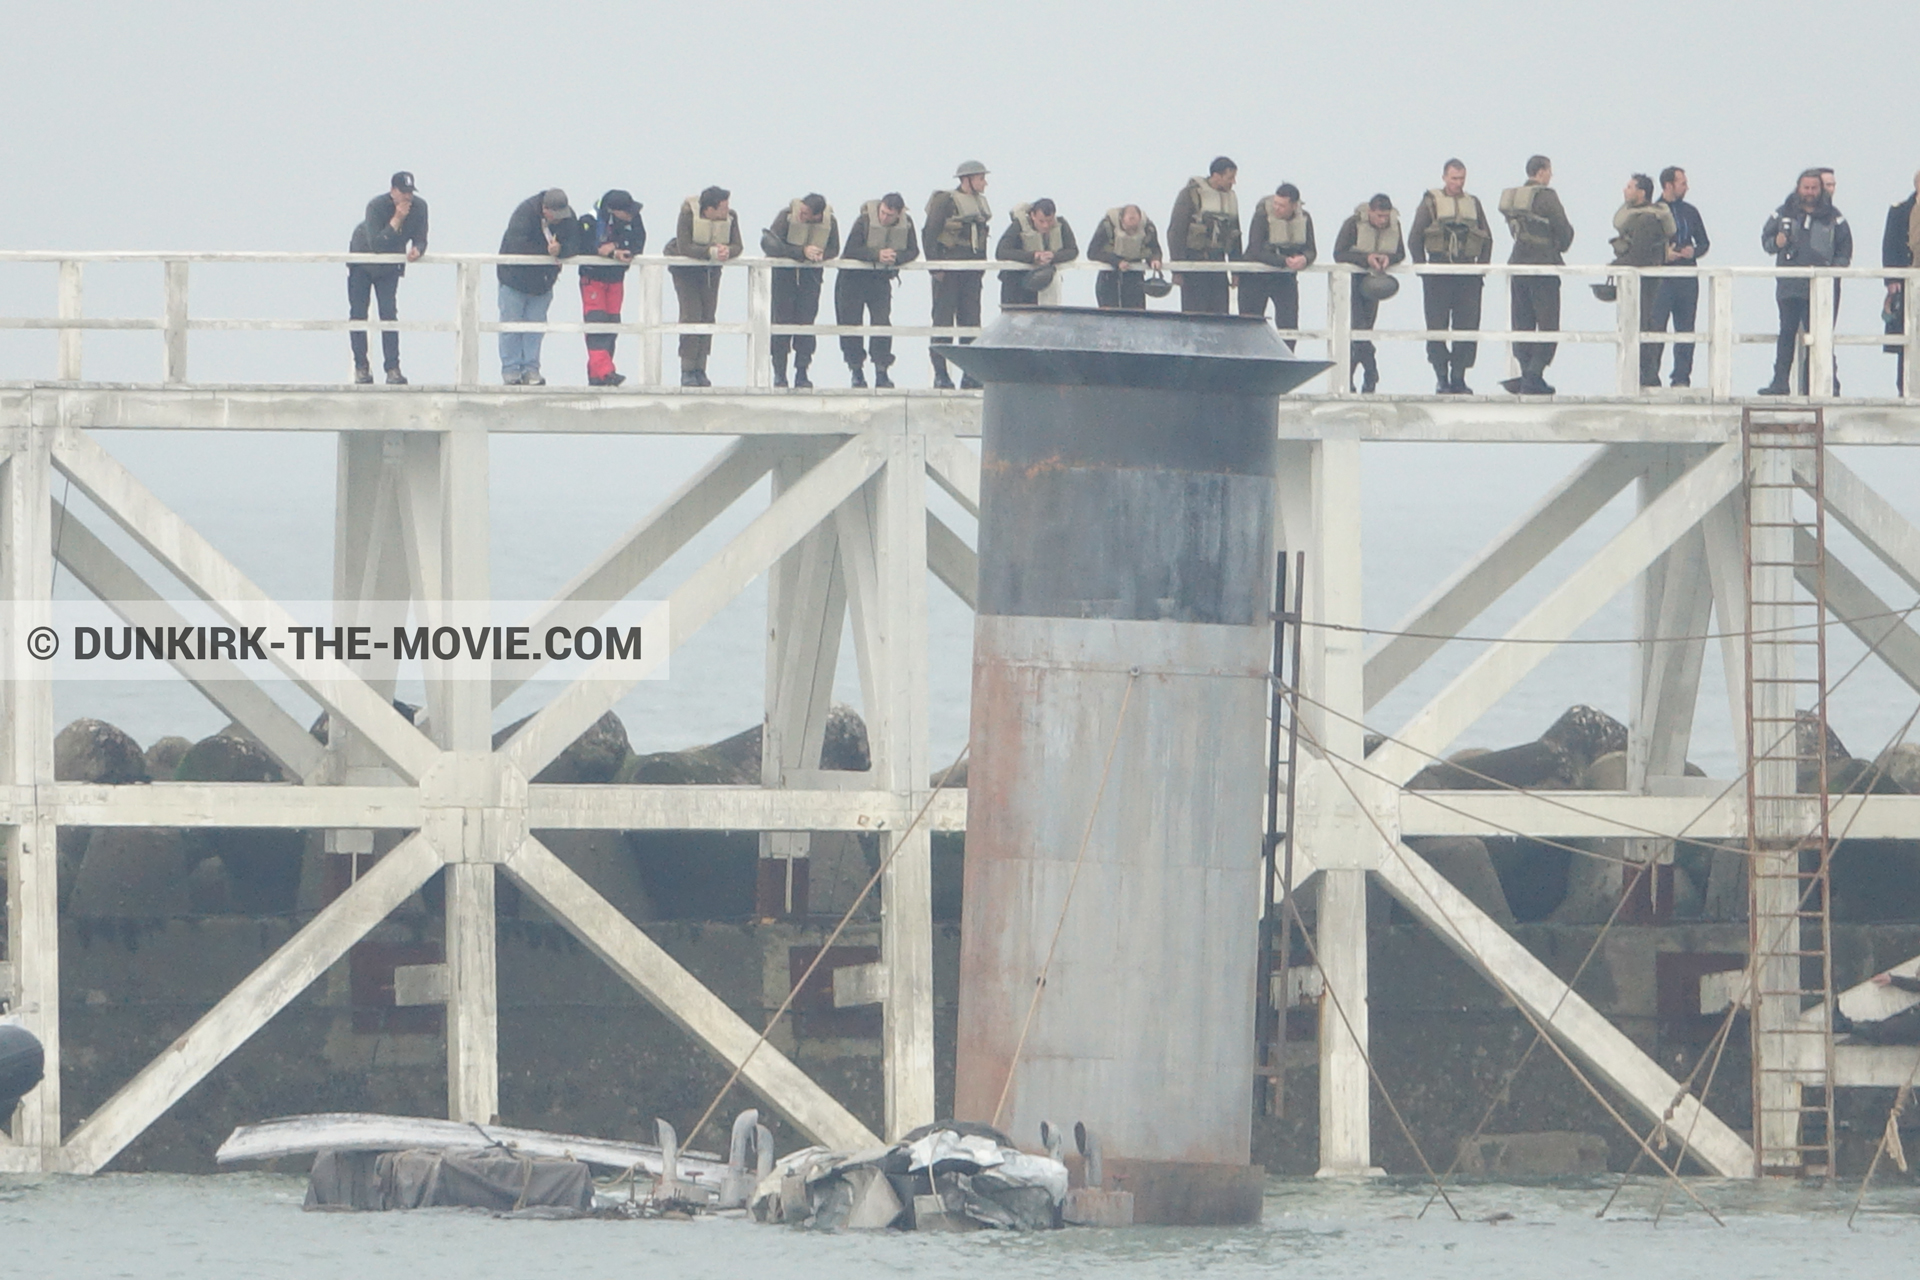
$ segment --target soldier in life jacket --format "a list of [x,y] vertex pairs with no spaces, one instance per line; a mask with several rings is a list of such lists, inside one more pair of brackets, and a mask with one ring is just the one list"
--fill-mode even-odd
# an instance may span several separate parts
[[[762,252],[770,257],[786,258],[809,265],[772,271],[771,318],[774,325],[812,324],[817,320],[824,270],[816,265],[840,256],[840,236],[837,220],[822,194],[812,193],[793,201],[778,213],[761,238]],[[770,341],[775,387],[786,387],[789,350],[794,357],[794,389],[813,389],[807,373],[818,343],[813,334],[774,334]]]
[[[639,203],[625,190],[616,189],[605,192],[594,214],[582,217],[582,229],[598,263],[580,266],[579,275],[584,320],[589,323],[619,323],[623,307],[625,278],[632,258],[644,252],[646,232]],[[586,334],[588,385],[613,387],[626,379],[616,371],[614,362],[617,334]]]
[[1079,248],[1070,224],[1058,213],[1054,200],[1043,197],[1028,204],[1016,205],[1011,211],[1009,226],[996,246],[995,259],[1029,264],[1029,270],[1004,271],[999,274],[1002,305],[1037,305],[1041,291],[1052,283],[1055,267],[1079,258]]
[[[675,266],[670,268],[677,298],[679,324],[712,324],[716,317],[722,263],[739,258],[743,250],[737,215],[730,209],[730,192],[717,186],[704,189],[697,197],[688,197],[680,210],[675,236],[667,245],[664,253],[712,264],[700,266]],[[678,345],[682,387],[710,387],[705,369],[712,343],[711,334],[681,334]]]
[[[1424,194],[1408,234],[1408,250],[1414,264],[1488,263],[1491,257],[1492,235],[1479,199],[1465,192],[1466,169],[1462,161],[1450,158],[1443,166],[1443,185]],[[1484,277],[1475,274],[1422,275],[1425,327],[1430,331],[1480,329]],[[1448,342],[1429,339],[1426,349],[1441,394],[1470,394],[1463,373],[1476,362],[1477,342]]]
[[[957,187],[933,193],[925,209],[924,246],[927,259],[949,261],[986,260],[992,211],[984,195],[989,171],[979,161],[966,161],[956,168]],[[978,327],[981,319],[982,272],[946,269],[931,272],[933,290],[932,321],[935,327]],[[951,337],[936,337],[930,340],[930,356],[934,371],[933,385],[940,390],[954,388],[940,346],[951,344]],[[974,389],[980,385],[972,376],[963,374],[962,389]]]
[[[871,264],[876,270],[838,270],[835,291],[835,321],[840,326],[868,324],[880,326],[891,325],[891,289],[899,274],[896,268],[920,256],[914,226],[905,209],[904,197],[896,191],[864,204],[845,241],[844,258]],[[894,387],[889,372],[894,359],[891,336],[875,335],[865,347],[861,335],[843,335],[839,341],[855,388],[865,388],[864,365],[869,346],[875,369],[873,385],[880,390]]]
[[1161,269],[1162,250],[1157,230],[1138,205],[1129,205],[1108,210],[1093,234],[1087,252],[1089,259],[1109,264],[1114,269],[1100,272],[1096,279],[1096,299],[1099,308],[1144,310],[1146,305],[1144,271]]
[[[1294,273],[1312,264],[1317,255],[1312,217],[1302,206],[1298,189],[1293,183],[1281,183],[1273,195],[1261,199],[1248,229],[1243,259],[1282,269],[1281,273],[1238,276],[1238,311],[1241,316],[1265,316],[1268,300],[1272,301],[1275,327],[1283,331],[1297,329],[1299,312],[1298,276]],[[1296,341],[1289,339],[1286,346],[1293,350]]]
[[[1239,258],[1242,250],[1242,234],[1237,199],[1233,189],[1237,180],[1237,164],[1222,155],[1211,162],[1206,178],[1193,177],[1177,196],[1169,221],[1168,246],[1176,265],[1181,262],[1224,262]],[[1181,311],[1191,313],[1229,314],[1231,282],[1227,273],[1176,272],[1175,280],[1181,287]]]
[[1350,318],[1355,336],[1351,343],[1349,378],[1355,368],[1361,370],[1364,377],[1359,389],[1363,393],[1374,393],[1380,381],[1373,343],[1357,336],[1374,328],[1380,299],[1379,289],[1367,282],[1376,279],[1394,283],[1385,273],[1406,258],[1406,248],[1397,211],[1386,194],[1377,194],[1359,207],[1340,227],[1333,252],[1334,260],[1356,267],[1367,274],[1355,280],[1351,289]]
[[[1654,180],[1646,174],[1632,174],[1623,190],[1624,203],[1612,219],[1616,234],[1609,243],[1616,254],[1610,266],[1660,267],[1666,265],[1666,253],[1675,231],[1674,215],[1663,205],[1653,202]],[[1646,277],[1641,280],[1638,309],[1641,333],[1653,332],[1657,323],[1658,278]],[[1640,386],[1659,387],[1660,344],[1642,343],[1640,358]]]
[[[1551,189],[1552,163],[1545,155],[1533,155],[1526,164],[1527,181],[1523,186],[1504,190],[1499,205],[1514,238],[1509,264],[1562,265],[1575,232],[1556,193]],[[1515,330],[1558,330],[1560,322],[1561,281],[1557,275],[1531,276],[1517,274],[1510,277],[1511,327]],[[1503,381],[1503,388],[1514,394],[1552,395],[1555,389],[1544,380],[1544,372],[1558,350],[1556,343],[1516,343],[1513,351],[1521,367],[1521,376]]]

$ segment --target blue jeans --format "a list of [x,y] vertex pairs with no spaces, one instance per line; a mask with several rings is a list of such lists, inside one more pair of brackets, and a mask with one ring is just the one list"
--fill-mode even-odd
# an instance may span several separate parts
[[[538,372],[543,332],[503,332],[498,335],[503,380],[511,384],[527,372]],[[553,291],[536,294],[529,294],[503,284],[499,288],[499,318],[502,323],[521,322],[537,323],[546,321]]]

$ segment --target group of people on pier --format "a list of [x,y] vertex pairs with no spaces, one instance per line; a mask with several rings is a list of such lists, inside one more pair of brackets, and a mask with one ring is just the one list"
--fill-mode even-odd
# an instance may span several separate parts
[[[1015,203],[996,238],[985,164],[970,160],[956,167],[953,186],[932,193],[918,227],[898,191],[864,202],[846,232],[825,197],[811,192],[779,208],[758,239],[762,255],[792,261],[772,272],[771,321],[775,327],[816,324],[827,265],[859,267],[835,272],[833,324],[890,327],[897,268],[923,256],[930,262],[1005,262],[998,274],[1001,305],[1034,305],[1082,246],[1050,197]],[[1241,217],[1235,161],[1222,155],[1178,191],[1165,235],[1136,203],[1107,209],[1086,244],[1086,258],[1104,264],[1095,281],[1099,307],[1141,309],[1179,287],[1181,311],[1266,317],[1284,332],[1299,327],[1298,273],[1319,258],[1314,221],[1294,183],[1282,182]],[[497,265],[500,321],[544,324],[563,261],[577,262],[584,321],[619,323],[627,270],[648,243],[641,205],[626,189],[607,190],[590,213],[576,214],[564,190],[551,188],[523,199],[509,218],[498,252],[551,260]],[[1405,227],[1390,195],[1376,194],[1343,219],[1331,257],[1352,270],[1350,386],[1373,393],[1380,378],[1371,332],[1381,302],[1398,291],[1397,263],[1488,264],[1496,246],[1488,210],[1466,187],[1467,167],[1450,158]],[[1683,268],[1646,282],[1638,297],[1642,333],[1694,332],[1699,298],[1698,266],[1712,244],[1682,167],[1629,176],[1612,223],[1612,266]],[[369,203],[349,249],[399,260],[348,265],[350,318],[396,320],[398,279],[427,246],[428,215],[410,172],[402,171]],[[715,324],[722,269],[745,254],[740,222],[727,189],[713,185],[681,202],[665,256],[687,261],[669,266],[682,326]],[[1761,247],[1782,267],[1848,267],[1853,261],[1852,229],[1834,205],[1834,170],[1811,167],[1761,229]],[[1563,266],[1576,231],[1553,185],[1552,160],[1539,154],[1526,161],[1524,183],[1503,190],[1495,207],[1511,239],[1509,264]],[[1427,331],[1480,329],[1484,277],[1460,273],[1421,276]],[[1772,379],[1760,395],[1789,394],[1799,340],[1810,324],[1812,282],[1804,275],[1775,281],[1780,325]],[[984,270],[932,268],[932,324],[937,329],[980,325]],[[1560,326],[1561,278],[1517,273],[1509,278],[1511,330],[1553,333]],[[853,386],[890,388],[894,345],[886,334],[842,334],[839,347]],[[1920,212],[1912,193],[1887,213],[1881,266],[1911,269],[1920,253]],[[1439,395],[1469,394],[1477,342],[1434,339],[1425,345]],[[775,386],[809,390],[817,340],[811,334],[777,333],[769,350]],[[540,331],[500,333],[501,378],[509,385],[543,385]],[[1517,375],[1501,384],[1516,395],[1553,395],[1545,376],[1557,344],[1516,342]],[[712,335],[684,332],[679,339],[680,385],[705,388]],[[588,381],[617,387],[616,334],[586,334]],[[1881,314],[1890,335],[1905,332],[1902,282],[1889,279]],[[955,387],[942,349],[970,338],[936,335],[929,344],[935,388]],[[1641,342],[1641,386],[1659,387],[1665,343]],[[1690,386],[1695,344],[1678,342],[1668,372],[1672,387]],[[386,383],[403,385],[397,331],[381,331]],[[350,332],[357,382],[373,382],[366,331]],[[1261,272],[1181,271],[1182,264],[1245,262],[1274,269]],[[1892,344],[1897,388],[1904,385],[1904,345]]]

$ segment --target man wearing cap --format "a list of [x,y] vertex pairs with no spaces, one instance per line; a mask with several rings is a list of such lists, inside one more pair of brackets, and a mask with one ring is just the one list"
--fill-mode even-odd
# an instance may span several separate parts
[[[986,260],[992,212],[984,195],[988,172],[982,162],[969,160],[956,167],[956,188],[934,192],[926,207],[923,244],[929,261]],[[982,282],[980,271],[932,271],[932,324],[937,327],[974,327],[980,325]],[[938,348],[952,343],[951,337],[934,337],[930,342],[930,356],[934,371],[933,385],[939,389],[953,389],[946,361]],[[969,390],[980,385],[971,375],[963,374],[961,386]],[[963,344],[973,340],[969,337],[960,339]]]
[[[837,220],[823,195],[811,193],[783,207],[761,237],[761,249],[766,256],[787,258],[805,265],[772,271],[771,318],[773,325],[811,325],[817,320],[824,270],[819,264],[840,256],[841,242]],[[794,389],[813,389],[807,373],[818,343],[813,334],[774,334],[770,340],[775,387],[786,387],[789,351],[794,359]]]
[[[392,174],[389,191],[370,199],[363,220],[351,232],[350,253],[404,255],[406,262],[416,261],[427,248],[428,211],[426,202],[417,195],[412,172],[402,171]],[[368,320],[370,298],[377,298],[379,319],[391,322],[397,318],[397,284],[405,269],[404,263],[351,264],[347,267],[350,320]],[[403,386],[407,381],[400,371],[398,332],[384,329],[381,334],[386,384]],[[366,331],[357,329],[349,332],[357,384],[372,384]]]
[[[1299,189],[1289,182],[1280,184],[1273,195],[1262,199],[1248,229],[1243,259],[1282,269],[1274,274],[1243,275],[1238,279],[1239,315],[1263,317],[1271,299],[1276,329],[1297,330],[1299,313],[1298,271],[1312,264],[1317,255],[1312,218],[1302,205]],[[1287,345],[1291,351],[1296,343],[1289,338]]]
[[1146,306],[1145,270],[1159,271],[1163,254],[1157,230],[1138,205],[1130,204],[1109,210],[1095,229],[1086,254],[1092,260],[1109,264],[1114,269],[1100,272],[1096,279],[1096,301],[1099,308],[1144,310]]
[[[835,299],[836,324],[843,326],[862,325],[887,326],[891,324],[891,291],[899,265],[913,261],[920,253],[913,224],[905,209],[904,196],[892,191],[878,200],[865,203],[845,240],[844,257],[869,264],[876,269],[837,271]],[[890,368],[894,360],[891,336],[875,335],[866,346],[860,334],[845,334],[840,338],[841,351],[850,371],[851,387],[865,388],[864,363],[870,349],[875,371],[873,384],[876,389],[891,389]]]
[[[684,202],[678,217],[675,236],[664,249],[667,255],[693,259],[711,265],[670,267],[682,324],[712,324],[716,318],[722,265],[744,252],[736,214],[731,211],[729,190],[712,185]],[[682,387],[710,387],[705,370],[712,343],[711,334],[681,334],[678,346]]]
[[[640,205],[626,190],[614,189],[604,193],[594,214],[581,218],[585,242],[600,261],[579,267],[583,319],[589,323],[619,323],[622,314],[625,277],[633,257],[644,252],[646,236]],[[586,334],[588,383],[593,386],[618,386],[626,379],[615,370],[614,355],[618,334]]]
[[[1176,262],[1224,262],[1241,256],[1242,234],[1234,187],[1237,180],[1237,165],[1229,157],[1218,156],[1211,163],[1206,178],[1193,177],[1177,197],[1169,222],[1168,246]],[[1227,273],[1176,273],[1175,278],[1181,289],[1181,311],[1192,313],[1228,314],[1231,284]]]
[[[542,256],[556,260],[553,264],[497,264],[500,322],[545,323],[559,273],[558,259],[572,256],[580,250],[580,226],[562,189],[552,188],[524,199],[512,213],[498,252],[502,255]],[[540,354],[544,332],[502,332],[499,343],[503,382],[507,385],[545,386],[540,369]]]
[[1075,260],[1079,255],[1077,240],[1068,222],[1059,214],[1053,199],[1043,197],[1026,204],[1016,205],[1010,212],[1010,224],[996,246],[995,257],[999,260],[1026,263],[1029,269],[999,272],[1002,305],[1037,305],[1041,291],[1052,284],[1058,265]]
[[1370,331],[1376,323],[1379,301],[1397,291],[1397,282],[1385,272],[1406,258],[1406,248],[1397,212],[1389,196],[1381,192],[1357,208],[1337,232],[1333,255],[1336,261],[1359,268],[1365,273],[1354,280],[1351,287],[1350,314],[1352,332],[1349,378],[1355,369],[1362,371],[1361,393],[1375,393],[1379,379],[1374,344],[1357,336]]

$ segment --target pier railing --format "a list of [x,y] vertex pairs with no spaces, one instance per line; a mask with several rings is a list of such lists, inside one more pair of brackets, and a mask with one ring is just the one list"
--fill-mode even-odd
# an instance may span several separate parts
[[[555,265],[551,258],[489,254],[431,254],[408,265],[420,274],[451,268],[456,277],[454,315],[449,319],[250,318],[197,315],[190,299],[194,266],[215,264],[300,265],[394,264],[390,255],[332,253],[4,251],[0,264],[51,264],[57,269],[54,305],[48,314],[0,316],[0,330],[53,331],[59,336],[52,370],[0,369],[0,381],[86,382],[84,337],[88,332],[149,331],[161,336],[163,383],[195,386],[189,370],[190,336],[196,332],[362,332],[450,333],[456,352],[450,378],[427,376],[416,380],[468,388],[489,382],[484,336],[507,332],[621,335],[640,340],[634,388],[652,388],[677,380],[666,376],[666,340],[687,333],[747,339],[746,388],[771,387],[771,370],[765,356],[774,335],[963,338],[980,332],[968,326],[775,324],[772,318],[772,272],[783,269],[849,271],[886,269],[841,259],[815,266],[750,255],[713,266],[747,275],[745,319],[698,324],[669,321],[663,305],[668,269],[703,264],[654,254],[631,261],[632,319],[613,324],[554,319],[539,324],[488,319],[491,268],[502,264]],[[1404,264],[1391,272],[1396,277],[1479,276],[1495,287],[1510,277],[1557,277],[1577,285],[1610,282],[1617,288],[1611,328],[1528,331],[1491,327],[1434,331],[1418,328],[1354,329],[1350,307],[1357,269],[1323,262],[1294,274],[1326,278],[1324,324],[1280,332],[1289,339],[1323,343],[1333,369],[1320,395],[1348,395],[1346,373],[1356,339],[1377,344],[1452,341],[1600,344],[1614,348],[1617,395],[1640,394],[1639,361],[1643,344],[1688,342],[1703,348],[1704,392],[1717,400],[1735,396],[1733,362],[1738,346],[1774,344],[1777,333],[1736,330],[1735,291],[1790,278],[1810,279],[1810,328],[1801,337],[1795,393],[1820,398],[1834,395],[1834,352],[1841,346],[1903,347],[1909,373],[1901,397],[1920,400],[1920,308],[1906,307],[1900,332],[1840,330],[1836,304],[1843,280],[1900,280],[1908,293],[1920,282],[1920,271],[1853,268],[1548,266]],[[160,269],[163,287],[161,315],[95,316],[85,310],[85,274],[90,265],[148,263]],[[1642,331],[1639,300],[1669,276],[1700,281],[1699,317],[1692,332]],[[1021,271],[1019,262],[919,260],[894,269],[904,273]],[[1282,273],[1262,263],[1168,262],[1169,273],[1256,275]],[[1083,260],[1065,264],[1042,300],[1060,302],[1071,274],[1111,269],[1104,264]],[[1410,288],[1382,306],[1385,311],[1419,305]],[[562,260],[563,272],[587,260]]]

